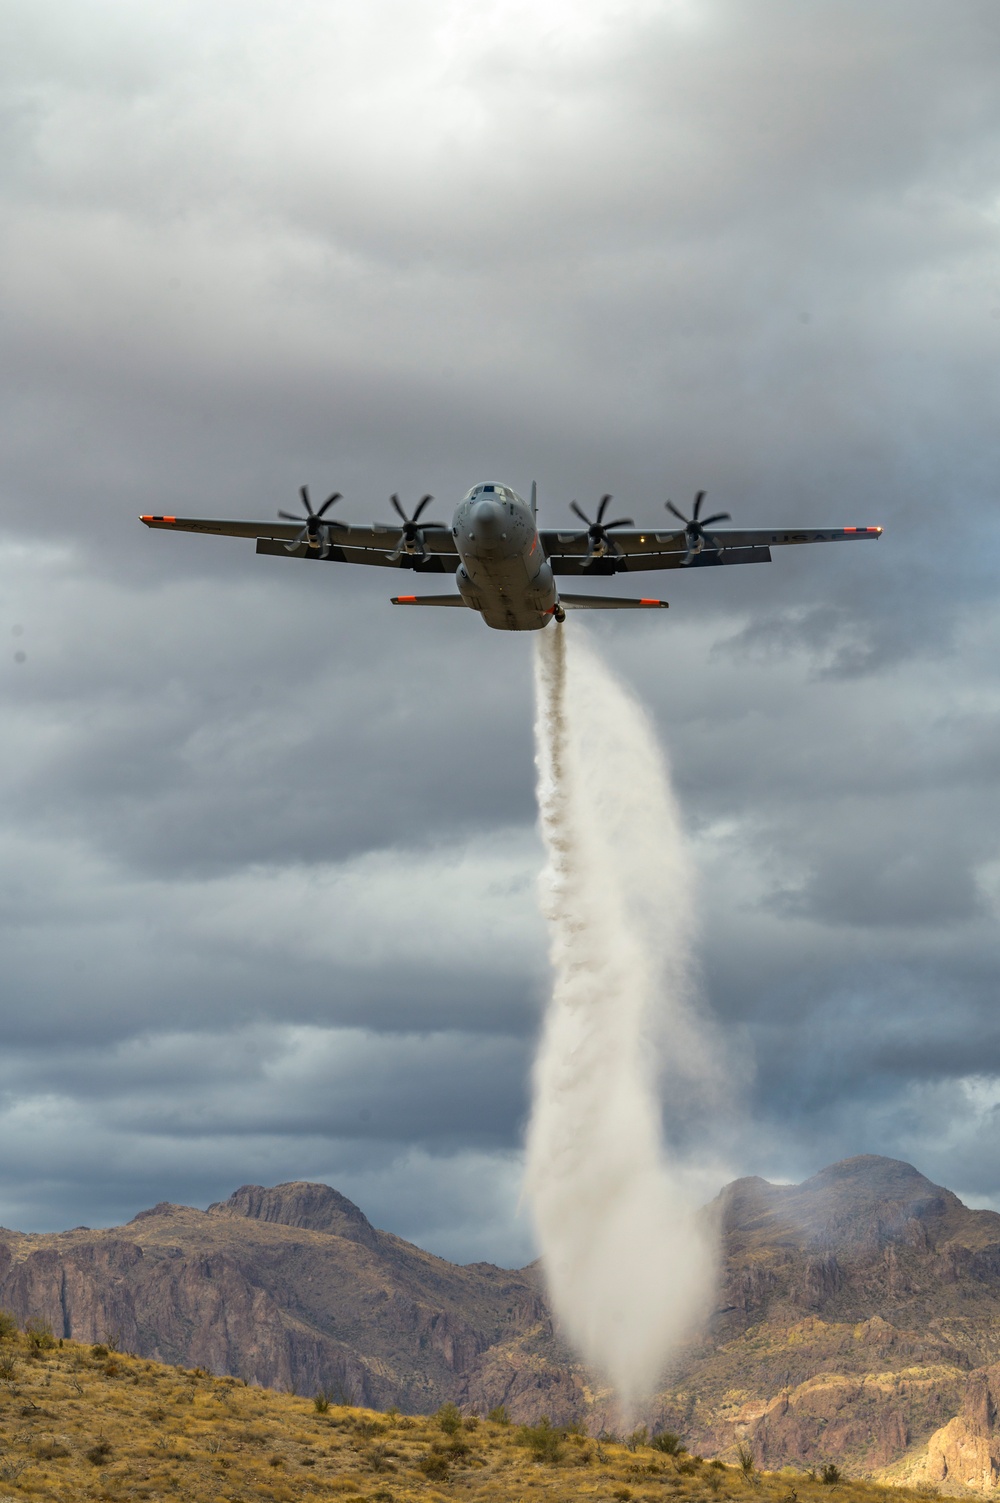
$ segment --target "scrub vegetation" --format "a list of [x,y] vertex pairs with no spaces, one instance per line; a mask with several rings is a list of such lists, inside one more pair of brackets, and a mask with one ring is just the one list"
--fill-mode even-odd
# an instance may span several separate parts
[[116,1350],[111,1343],[89,1346],[55,1339],[47,1327],[34,1323],[24,1333],[0,1316],[0,1503],[23,1499],[82,1500],[182,1499],[187,1503],[306,1503],[327,1498],[342,1503],[438,1503],[449,1498],[517,1503],[529,1497],[561,1503],[582,1499],[651,1503],[666,1499],[706,1503],[887,1503],[929,1495],[840,1480],[832,1466],[826,1474],[768,1473],[689,1455],[676,1435],[650,1436],[644,1427],[624,1436],[596,1437],[543,1420],[530,1426],[511,1424],[502,1409],[487,1419],[464,1415],[450,1403],[430,1418],[383,1414],[337,1403],[327,1394],[302,1396],[265,1390],[234,1378],[157,1364]]

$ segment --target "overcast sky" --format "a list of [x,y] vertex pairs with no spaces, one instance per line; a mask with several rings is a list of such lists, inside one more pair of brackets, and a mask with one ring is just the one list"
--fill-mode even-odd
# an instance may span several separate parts
[[650,523],[701,488],[740,525],[884,525],[879,544],[778,551],[771,566],[659,576],[669,616],[590,620],[595,637],[651,710],[673,763],[700,869],[704,997],[741,1069],[741,1131],[685,1146],[705,1195],[739,1173],[796,1179],[859,1151],[901,1156],[976,1204],[999,1206],[1000,902],[1000,423],[1000,12],[993,0],[721,0],[7,0],[0,74],[2,389],[0,440],[0,1008],[0,1222],[28,1230],[114,1223],[163,1198],[202,1206],[247,1181],[326,1179],[383,1225],[451,1258],[521,1263],[534,1251],[518,1201],[526,1083],[546,978],[531,781],[531,639],[489,631],[472,614],[393,611],[396,574],[255,557],[250,542],[148,533],[139,512],[270,518],[306,482],[357,521],[385,519],[389,493],[434,494],[443,517],[477,478],[538,487],[543,524],[611,490],[624,513]]

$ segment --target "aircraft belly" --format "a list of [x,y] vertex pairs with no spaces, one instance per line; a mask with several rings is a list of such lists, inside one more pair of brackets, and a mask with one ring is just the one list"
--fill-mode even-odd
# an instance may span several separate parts
[[480,612],[486,624],[496,629],[521,631],[541,629],[549,622],[555,600],[555,591],[550,569],[536,569],[533,578],[529,573],[525,555],[520,553],[510,557],[465,556],[459,574],[458,585],[466,601]]

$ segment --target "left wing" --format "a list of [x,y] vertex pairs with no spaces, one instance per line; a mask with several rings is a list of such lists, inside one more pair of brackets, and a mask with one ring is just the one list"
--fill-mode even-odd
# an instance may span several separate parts
[[399,557],[392,557],[403,535],[402,528],[375,524],[324,523],[325,546],[313,548],[303,543],[289,548],[302,533],[302,524],[297,522],[237,521],[154,515],[142,515],[141,520],[150,528],[257,539],[256,553],[287,557],[412,569],[422,572],[454,572],[459,561],[450,528],[422,528],[424,554],[402,552]]
[[555,574],[596,576],[616,573],[687,567],[705,567],[771,561],[771,547],[817,542],[877,539],[882,533],[881,526],[810,529],[714,529],[699,551],[690,553],[688,537],[684,530],[665,531],[616,529],[609,534],[606,554],[588,561],[590,542],[586,532],[542,531],[539,537]]

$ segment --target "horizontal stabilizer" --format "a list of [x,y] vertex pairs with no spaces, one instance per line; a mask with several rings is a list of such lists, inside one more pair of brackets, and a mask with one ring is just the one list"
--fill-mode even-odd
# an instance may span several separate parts
[[625,598],[613,596],[561,594],[559,598],[562,606],[567,609],[579,609],[583,610],[668,608],[668,601],[652,598]]
[[447,595],[433,595],[421,596],[403,595],[391,598],[391,603],[398,605],[411,605],[442,607],[462,607],[466,605],[460,594],[449,594]]

